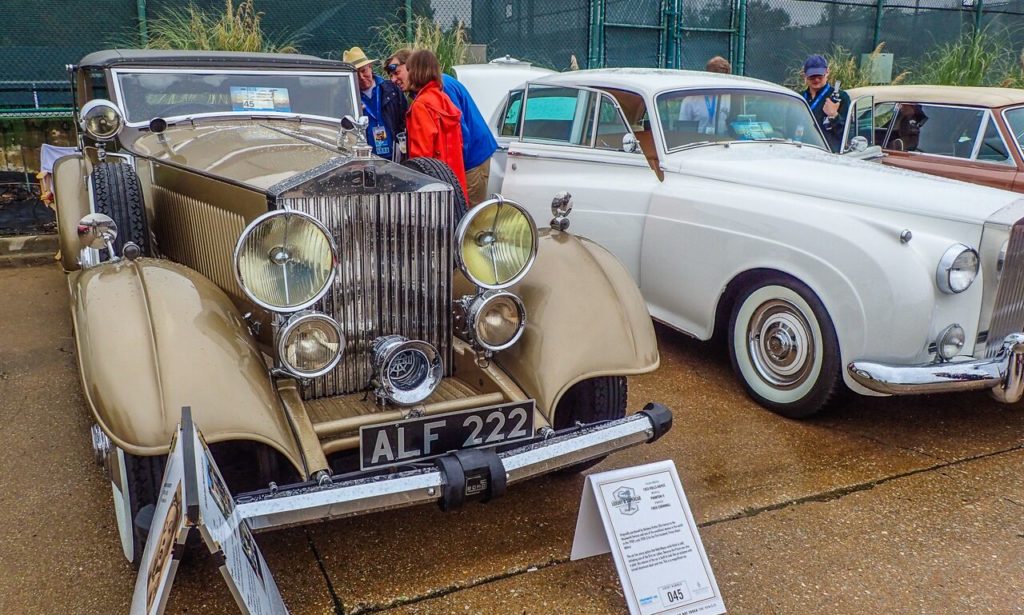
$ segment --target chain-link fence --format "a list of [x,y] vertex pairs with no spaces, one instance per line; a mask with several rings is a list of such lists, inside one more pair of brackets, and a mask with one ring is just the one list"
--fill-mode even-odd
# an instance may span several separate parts
[[[472,43],[485,46],[487,59],[506,54],[559,70],[607,66],[642,66],[701,69],[709,57],[719,54],[731,60],[735,72],[778,82],[788,81],[807,53],[826,52],[839,43],[855,54],[868,52],[881,41],[894,56],[897,69],[911,67],[936,45],[956,39],[964,29],[990,26],[1005,33],[1015,50],[1024,42],[1024,0],[359,0],[256,0],[264,31],[273,42],[292,42],[302,53],[337,58],[345,48],[356,44],[381,53],[380,28],[389,24],[410,35],[415,16],[430,17],[445,29],[462,22]],[[0,2],[0,139],[3,145],[0,169],[34,169],[37,160],[32,151],[40,140],[66,139],[72,102],[65,67],[90,52],[114,46],[138,46],[148,39],[150,26],[169,10],[186,8],[185,0],[52,0],[45,2],[6,0]],[[194,6],[212,11],[223,11],[225,0],[191,0]]]

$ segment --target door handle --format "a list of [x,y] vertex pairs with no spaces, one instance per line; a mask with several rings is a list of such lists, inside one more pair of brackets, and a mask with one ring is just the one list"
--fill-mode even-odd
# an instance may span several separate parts
[[517,151],[510,150],[508,153],[508,156],[513,157],[536,158],[540,158],[539,154],[526,153]]

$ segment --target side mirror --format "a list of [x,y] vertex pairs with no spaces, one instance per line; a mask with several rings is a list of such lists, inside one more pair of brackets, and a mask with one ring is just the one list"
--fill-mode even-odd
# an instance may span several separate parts
[[852,138],[849,143],[849,151],[854,152],[863,152],[868,148],[869,144],[867,138],[859,135]]
[[623,151],[630,153],[636,153],[641,151],[641,147],[637,138],[633,133],[626,133],[622,139],[622,143]]
[[898,137],[890,142],[889,148],[898,151],[905,151],[905,146],[903,140]]
[[112,252],[112,243],[116,239],[118,232],[117,226],[113,219],[104,214],[96,213],[91,213],[82,218],[78,223],[77,232],[81,248],[103,249],[108,248]]

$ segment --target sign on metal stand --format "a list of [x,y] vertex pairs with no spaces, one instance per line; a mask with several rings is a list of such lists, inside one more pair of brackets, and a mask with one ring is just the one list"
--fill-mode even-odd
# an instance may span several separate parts
[[646,465],[589,475],[584,486],[571,556],[575,560],[610,552],[613,556],[630,612],[634,615],[721,614],[726,610],[674,464],[669,460]]
[[192,422],[190,409],[186,406],[183,411],[178,433],[172,443],[152,524],[141,562],[130,613],[134,615],[155,615],[163,612],[188,535],[191,531],[198,531],[205,545],[220,563],[219,569],[241,611],[251,615],[279,615],[288,613],[275,582],[246,521],[240,515],[204,439]]

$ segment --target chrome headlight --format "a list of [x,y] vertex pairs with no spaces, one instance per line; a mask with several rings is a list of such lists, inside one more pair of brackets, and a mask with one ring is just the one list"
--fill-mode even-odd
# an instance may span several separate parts
[[464,312],[465,330],[470,342],[490,351],[498,351],[511,347],[522,335],[526,322],[525,308],[521,299],[508,291],[500,290],[490,290],[474,297],[465,297],[460,303]]
[[536,223],[521,205],[500,197],[486,201],[471,208],[458,225],[455,236],[457,263],[468,279],[479,287],[487,289],[498,289],[510,286],[522,279],[528,272],[536,258],[538,241]]
[[278,358],[284,368],[291,373],[302,378],[312,378],[325,374],[336,366],[342,355],[345,344],[345,339],[340,326],[335,320],[323,314],[311,312],[302,312],[291,317],[281,330],[277,342]]
[[319,221],[304,213],[283,210],[269,212],[254,220],[241,234],[234,252],[236,277],[242,289],[251,300],[269,310],[280,312],[292,312],[304,309],[320,299],[329,289],[336,273],[336,251],[333,239],[327,230]]
[[103,142],[113,139],[120,130],[124,124],[121,112],[113,102],[103,99],[95,99],[85,104],[80,111],[80,128],[92,139]]
[[399,405],[413,405],[425,400],[437,388],[443,377],[443,366],[440,354],[432,345],[424,341],[412,340],[400,335],[389,335],[375,339],[372,346],[372,362],[374,370],[375,394]]
[[939,356],[943,359],[948,361],[959,355],[965,344],[966,339],[964,329],[957,324],[952,324],[944,329],[939,335],[936,340],[936,346]]
[[940,290],[945,293],[952,294],[963,292],[969,288],[978,274],[980,262],[976,250],[962,244],[955,244],[946,250],[939,262],[936,272],[936,282]]

